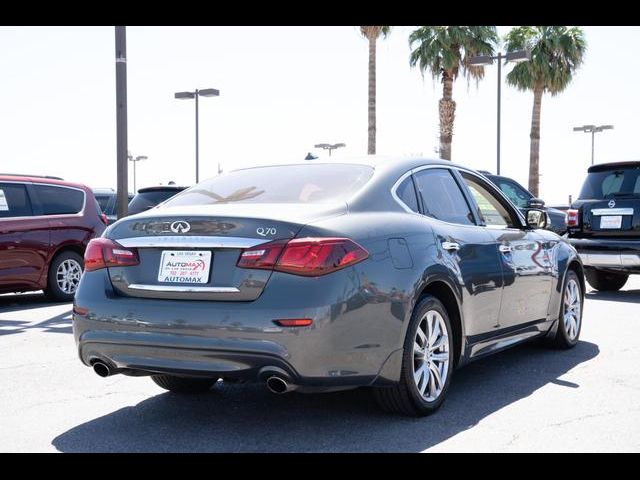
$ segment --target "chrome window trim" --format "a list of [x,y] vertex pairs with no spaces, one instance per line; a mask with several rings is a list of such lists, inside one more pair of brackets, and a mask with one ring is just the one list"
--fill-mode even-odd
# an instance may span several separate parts
[[605,215],[634,215],[634,208],[598,208],[596,209],[591,209],[592,215],[600,216]]
[[156,236],[148,237],[134,237],[118,239],[112,239],[124,247],[129,248],[169,248],[173,247],[190,248],[234,248],[239,249],[250,248],[267,242],[273,240],[268,238],[262,239],[239,237],[201,236]]
[[[423,165],[412,169],[405,173],[395,182],[391,188],[391,194],[395,201],[406,211],[424,216],[418,212],[415,212],[408,207],[398,196],[396,191],[402,181],[407,177],[423,170],[436,168],[443,169],[458,170],[472,175],[486,182],[491,183],[491,181],[482,175],[468,168],[456,165],[441,165]],[[514,210],[522,228],[526,227],[526,223],[522,214],[517,206],[514,206]],[[514,205],[499,188],[494,187],[494,190],[510,205]],[[470,225],[448,222],[431,217],[427,217],[433,220],[439,221],[447,224],[463,226],[483,226],[474,224]],[[502,227],[514,229],[514,227],[508,227]]]
[[80,217],[84,216],[87,200],[87,194],[83,189],[76,187],[63,185],[59,185],[39,182],[32,182],[4,180],[0,180],[0,183],[8,183],[24,185],[39,186],[37,185],[47,186],[70,189],[79,191],[83,193],[83,202],[81,210],[77,213],[61,214],[48,214],[13,217],[0,217],[0,220],[12,220],[35,219],[50,218],[71,217]]
[[127,287],[128,289],[161,292],[180,292],[203,293],[240,293],[239,289],[235,287],[211,287],[189,286],[158,285],[131,284]]

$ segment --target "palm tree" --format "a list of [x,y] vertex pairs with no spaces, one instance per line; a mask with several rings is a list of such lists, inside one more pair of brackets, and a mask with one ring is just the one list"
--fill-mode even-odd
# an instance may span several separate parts
[[376,154],[376,45],[377,39],[381,36],[386,37],[390,32],[391,26],[360,26],[360,33],[368,40],[369,46],[369,63],[368,68],[369,72],[368,79],[368,154]]
[[477,55],[493,55],[494,47],[498,40],[498,34],[495,26],[421,26],[411,33],[409,39],[411,48],[410,65],[414,66],[418,65],[423,76],[427,71],[433,76],[434,80],[440,78],[443,85],[443,95],[439,102],[440,138],[440,158],[451,160],[451,147],[456,104],[452,97],[453,82],[461,72],[468,79],[472,78],[477,81],[484,77],[484,67],[468,65],[470,57]]
[[547,92],[555,95],[563,91],[570,83],[576,70],[582,63],[586,48],[586,43],[582,29],[578,27],[556,26],[520,26],[511,30],[505,37],[507,51],[527,49],[531,52],[531,58],[529,62],[524,62],[515,66],[507,76],[507,83],[516,87],[521,90],[532,90],[534,95],[530,140],[529,189],[534,196],[538,197],[539,183],[539,153],[540,131],[541,103],[543,93]]

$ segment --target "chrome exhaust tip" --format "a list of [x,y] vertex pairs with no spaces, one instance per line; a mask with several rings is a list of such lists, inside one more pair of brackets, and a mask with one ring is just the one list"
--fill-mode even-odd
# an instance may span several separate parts
[[290,384],[284,379],[280,377],[276,376],[272,376],[267,379],[266,383],[267,387],[272,393],[279,394],[283,394],[293,390],[295,390],[295,386]]
[[93,363],[93,369],[96,374],[104,378],[115,374],[120,373],[121,369],[112,368],[107,364],[101,361],[97,361]]

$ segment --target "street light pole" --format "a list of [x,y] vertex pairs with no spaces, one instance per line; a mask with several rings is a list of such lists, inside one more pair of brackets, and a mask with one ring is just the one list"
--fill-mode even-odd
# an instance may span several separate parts
[[219,90],[211,88],[207,89],[198,90],[197,88],[194,92],[178,92],[173,95],[177,99],[195,99],[195,137],[196,143],[195,147],[196,163],[196,183],[199,183],[199,97],[203,96],[207,97],[212,96],[219,96],[220,94]]
[[585,125],[573,128],[573,131],[581,131],[585,133],[591,133],[592,137],[592,143],[591,141],[592,146],[591,153],[591,165],[594,165],[594,152],[595,134],[603,131],[604,130],[613,129],[613,125],[603,125],[599,126],[591,125]]
[[130,153],[128,157],[129,161],[133,162],[134,170],[134,175],[133,180],[134,178],[134,193],[137,193],[136,178],[136,165],[138,161],[143,160],[145,160],[149,157],[145,156],[138,156],[134,158]]
[[496,158],[497,168],[496,174],[500,176],[501,156],[501,79],[502,59],[506,62],[519,63],[530,60],[530,52],[526,50],[520,50],[504,54],[500,51],[496,56],[488,55],[484,55],[474,56],[469,59],[469,64],[473,66],[480,66],[491,65],[496,59],[498,68],[497,77],[498,81],[497,88],[497,154]]
[[329,151],[329,156],[331,156],[331,154],[332,150],[346,146],[346,144],[342,143],[330,144],[324,143],[320,143],[322,144],[318,144],[314,145],[314,148],[321,148]]

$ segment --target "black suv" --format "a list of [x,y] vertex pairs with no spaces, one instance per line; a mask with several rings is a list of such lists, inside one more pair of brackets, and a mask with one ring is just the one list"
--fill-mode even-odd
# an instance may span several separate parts
[[585,266],[585,275],[590,285],[597,290],[610,291],[619,290],[626,283],[629,274],[640,273],[640,161],[630,161],[594,165],[590,167],[578,199],[572,203],[571,207],[567,212],[568,237],[571,244],[576,248]]
[[559,235],[564,235],[566,232],[565,212],[559,209],[551,207],[545,207],[544,201],[537,198],[516,181],[508,177],[492,174],[487,171],[479,171],[498,187],[523,213],[529,208],[539,208],[547,212],[548,220],[546,228],[553,231]]
[[128,211],[129,215],[140,213],[154,207],[187,188],[187,186],[167,185],[165,186],[153,186],[139,189],[138,192],[128,205]]
[[[109,226],[117,220],[117,191],[111,188],[94,188],[93,193],[101,208],[102,212],[106,214]],[[134,198],[134,194],[128,193],[128,199],[129,203]]]

